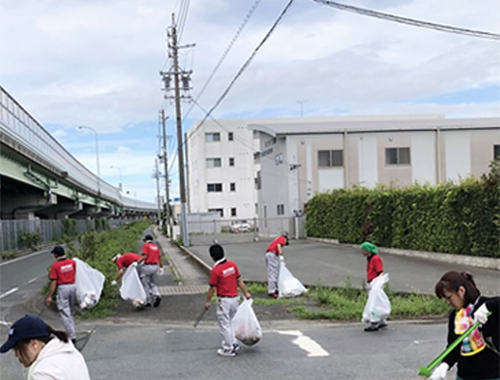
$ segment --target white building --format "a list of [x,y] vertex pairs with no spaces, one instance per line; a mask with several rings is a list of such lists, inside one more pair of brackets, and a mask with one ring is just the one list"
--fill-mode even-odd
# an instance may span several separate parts
[[[434,184],[448,180],[457,180],[472,175],[479,176],[489,170],[488,165],[493,158],[500,155],[500,118],[447,119],[442,115],[403,115],[397,116],[345,117],[270,119],[223,120],[204,124],[198,131],[194,126],[188,135],[189,196],[191,211],[196,212],[224,209],[224,217],[231,217],[231,209],[236,209],[237,218],[291,216],[302,212],[304,204],[317,193],[338,188],[349,188],[355,185],[373,187],[379,184],[406,186],[416,182]],[[236,183],[236,190],[243,188],[242,193],[231,194],[232,183]],[[216,142],[210,141],[217,132],[221,141]],[[228,166],[230,157],[235,158],[235,167]],[[253,177],[256,177],[257,193],[253,186]],[[228,140],[228,133],[233,133],[233,142]],[[258,204],[257,209],[252,209],[251,204]]]
[[196,122],[186,135],[188,199],[188,212],[195,213],[214,211],[218,211],[223,219],[244,220],[253,218],[256,213],[257,194],[255,184],[256,171],[254,161],[254,152],[259,150],[253,137],[253,132],[247,128],[248,121],[240,119],[234,120],[207,121],[200,126]]

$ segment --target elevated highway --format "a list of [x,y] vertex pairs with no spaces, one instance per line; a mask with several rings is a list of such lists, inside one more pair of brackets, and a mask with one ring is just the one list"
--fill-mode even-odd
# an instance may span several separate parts
[[31,115],[0,85],[0,215],[1,219],[61,219],[67,216],[75,219],[113,216],[145,216],[154,215],[158,212],[156,203],[146,202],[123,196],[117,188],[99,178],[77,160]]

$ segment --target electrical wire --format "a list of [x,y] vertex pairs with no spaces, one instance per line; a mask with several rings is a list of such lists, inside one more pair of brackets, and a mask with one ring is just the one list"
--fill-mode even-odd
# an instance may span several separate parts
[[[233,86],[236,81],[243,73],[250,64],[253,59],[257,53],[260,49],[265,43],[274,31],[289,9],[295,0],[290,0],[285,7],[281,12],[279,16],[272,26],[261,41],[254,50],[250,56],[245,62],[238,72],[215,103],[206,114],[199,124],[198,124],[193,132],[194,134],[198,130],[211,115],[215,109],[219,106],[222,101],[227,95]],[[187,140],[186,138],[182,145],[186,144]]]
[[[248,12],[243,21],[239,27],[237,31],[229,43],[221,57],[209,76],[202,88],[196,97],[196,101],[198,101],[211,81],[215,74],[222,64],[235,43],[255,11],[261,1],[262,0],[256,0]],[[191,104],[183,119],[184,122],[189,115],[195,104]]]
[[493,33],[474,30],[433,23],[394,15],[371,10],[348,5],[342,4],[334,1],[326,0],[313,0],[315,2],[330,6],[340,10],[343,10],[381,19],[388,20],[404,24],[427,28],[445,32],[465,35],[479,38],[483,38],[496,40],[500,40],[500,35]]

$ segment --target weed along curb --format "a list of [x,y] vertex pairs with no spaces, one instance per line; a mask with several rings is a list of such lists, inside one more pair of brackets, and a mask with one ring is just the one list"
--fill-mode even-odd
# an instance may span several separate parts
[[[325,287],[316,285],[304,284],[308,289],[308,293],[300,297],[272,299],[267,298],[267,283],[245,280],[247,287],[251,294],[255,295],[255,305],[266,308],[280,306],[286,309],[286,312],[292,314],[299,319],[347,323],[359,320],[367,300],[367,292],[360,288],[353,288],[348,277],[343,286],[335,287]],[[450,309],[443,300],[439,300],[436,296],[425,294],[396,292],[387,287],[386,292],[391,302],[392,311],[389,321],[404,320],[418,320],[423,323],[443,322]],[[211,267],[183,245],[178,247],[185,254],[205,272],[210,273]]]

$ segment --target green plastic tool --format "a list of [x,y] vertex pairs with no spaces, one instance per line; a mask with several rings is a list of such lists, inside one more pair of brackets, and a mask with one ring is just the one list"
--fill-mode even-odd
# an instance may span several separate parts
[[[426,367],[420,367],[418,371],[418,375],[427,377],[431,376],[431,372],[437,365],[441,363],[444,358],[458,345],[480,325],[480,322],[476,322],[471,326],[460,336],[452,343],[437,357]],[[489,316],[491,313],[490,311],[487,315]]]

